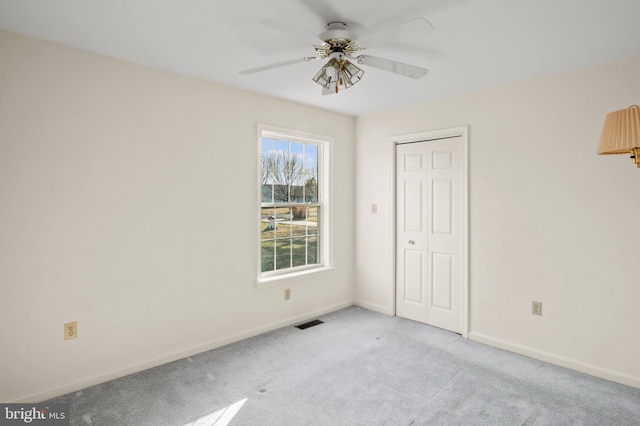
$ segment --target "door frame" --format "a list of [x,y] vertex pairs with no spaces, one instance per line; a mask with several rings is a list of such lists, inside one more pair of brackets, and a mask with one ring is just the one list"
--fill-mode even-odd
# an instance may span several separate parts
[[397,225],[396,218],[397,201],[396,196],[396,179],[397,175],[396,160],[396,147],[400,144],[416,142],[427,142],[431,140],[439,140],[462,136],[463,181],[462,186],[463,221],[462,226],[463,249],[462,282],[463,304],[462,311],[463,319],[462,336],[468,339],[469,325],[469,263],[468,242],[469,194],[468,188],[469,174],[468,143],[469,125],[433,130],[416,133],[394,136],[390,138],[391,160],[391,207],[391,240],[393,248],[391,251],[392,277],[389,290],[392,303],[392,315],[396,316],[396,280],[397,260],[396,229]]

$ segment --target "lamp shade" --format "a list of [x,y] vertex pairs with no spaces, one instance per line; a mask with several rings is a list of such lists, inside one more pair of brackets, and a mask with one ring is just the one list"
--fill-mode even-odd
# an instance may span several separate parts
[[342,52],[335,52],[331,54],[330,59],[313,78],[314,81],[323,87],[322,95],[326,95],[338,93],[339,89],[347,89],[359,81],[364,73],[364,71],[346,59]]
[[634,105],[626,109],[611,112],[606,115],[605,121],[598,150],[598,154],[624,154],[631,153],[636,149],[640,149],[640,106]]
[[333,85],[337,84],[339,78],[340,66],[339,62],[336,58],[331,58],[320,70],[313,78],[314,81],[325,88],[329,88]]

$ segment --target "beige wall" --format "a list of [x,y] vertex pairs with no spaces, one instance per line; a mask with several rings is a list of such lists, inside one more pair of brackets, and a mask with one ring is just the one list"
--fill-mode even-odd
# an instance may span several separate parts
[[[37,400],[57,395],[354,303],[354,199],[355,119],[233,89],[6,32],[0,32],[0,333],[0,401]],[[334,138],[334,209],[335,261],[335,271],[262,288],[256,288],[257,236],[257,122],[330,136]],[[63,341],[63,322],[78,321],[79,339]],[[283,288],[292,288],[292,300],[284,302]]]
[[[469,226],[470,338],[614,380],[640,387],[640,340],[637,332],[640,321],[640,280],[638,276],[640,253],[636,221],[640,214],[640,172],[627,156],[604,157],[595,155],[605,114],[640,102],[640,57],[593,68],[358,118],[357,129],[357,303],[387,313],[393,312],[392,169],[390,136],[469,124],[470,197]],[[530,315],[532,300],[543,301],[543,317]],[[378,215],[371,214],[370,204],[378,203]]]

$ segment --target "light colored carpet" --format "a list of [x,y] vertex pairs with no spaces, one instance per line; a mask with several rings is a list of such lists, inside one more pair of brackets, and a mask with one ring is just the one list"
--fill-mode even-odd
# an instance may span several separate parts
[[258,425],[262,426],[317,425],[640,425],[640,390],[599,379],[466,340],[455,334],[404,319],[382,315],[356,306],[319,317],[324,323],[302,331],[292,326],[54,399],[50,403],[70,403],[71,425],[217,425]]

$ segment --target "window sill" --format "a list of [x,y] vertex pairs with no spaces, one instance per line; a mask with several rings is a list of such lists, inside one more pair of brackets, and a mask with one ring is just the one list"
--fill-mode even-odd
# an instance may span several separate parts
[[326,266],[300,271],[271,276],[267,277],[259,278],[256,284],[257,287],[267,287],[272,285],[279,284],[304,278],[320,274],[323,274],[335,270],[336,268],[332,266]]

